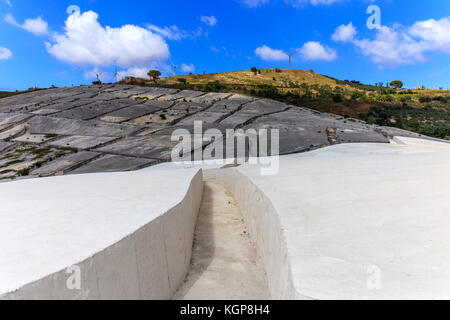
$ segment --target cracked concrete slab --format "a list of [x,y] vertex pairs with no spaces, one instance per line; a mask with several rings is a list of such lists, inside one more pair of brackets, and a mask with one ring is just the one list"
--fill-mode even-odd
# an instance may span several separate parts
[[153,112],[160,110],[160,108],[155,106],[148,105],[142,104],[134,105],[105,115],[100,118],[100,120],[108,122],[114,122],[116,123],[128,121],[132,119],[138,118]]
[[99,121],[85,121],[81,120],[52,117],[37,116],[28,122],[31,127],[31,132],[37,134],[47,134],[70,135],[100,136],[113,137],[130,135],[132,133],[140,129],[139,127],[121,124],[108,123]]
[[82,164],[94,159],[100,156],[101,154],[94,152],[79,152],[74,154],[73,154],[59,158],[37,169],[32,171],[31,175],[48,176],[58,174],[63,174],[75,167]]
[[119,137],[107,137],[85,136],[71,136],[65,137],[48,143],[53,146],[67,147],[81,149],[90,149],[115,140]]
[[83,166],[70,172],[69,174],[81,174],[101,172],[133,171],[147,166],[153,165],[159,162],[156,160],[140,158],[130,157],[115,155],[106,155]]
[[86,105],[81,106],[73,109],[67,110],[58,114],[58,117],[83,120],[88,120],[93,119],[100,116],[138,103],[134,100],[128,99],[118,99],[116,100],[97,102]]
[[184,90],[177,93],[173,94],[166,95],[162,97],[158,98],[158,100],[166,101],[181,100],[179,99],[183,100],[190,101],[189,100],[200,96],[205,94],[204,92],[189,90]]

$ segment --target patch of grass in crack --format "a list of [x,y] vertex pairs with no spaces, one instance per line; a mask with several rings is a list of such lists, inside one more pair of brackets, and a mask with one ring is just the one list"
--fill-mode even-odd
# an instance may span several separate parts
[[58,134],[46,134],[45,137],[47,139],[55,138],[58,137]]

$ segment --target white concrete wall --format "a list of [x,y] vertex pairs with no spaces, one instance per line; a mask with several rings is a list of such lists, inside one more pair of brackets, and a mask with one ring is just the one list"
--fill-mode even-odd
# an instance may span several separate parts
[[[0,273],[0,299],[170,299],[184,280],[190,264],[193,236],[203,190],[202,173],[200,169],[171,171],[82,175],[21,181],[19,185],[12,183],[1,185],[4,197],[0,207],[0,247]],[[65,272],[71,264],[80,267],[82,279],[81,290],[68,290],[66,283],[70,275]],[[92,193],[93,204],[87,213],[77,208],[65,209],[59,201],[64,201],[64,196],[70,197],[66,202],[83,201]],[[10,221],[20,211],[31,225],[24,230],[12,229],[20,221]],[[44,198],[45,191],[58,193],[57,185],[61,186],[63,198],[53,197],[57,205],[48,205],[52,197]],[[24,203],[15,202],[23,191]],[[66,186],[74,183],[80,187],[75,189]],[[22,243],[11,243],[16,236]],[[56,221],[59,214],[63,216],[61,223]],[[7,249],[5,241],[9,241],[11,248]],[[10,235],[1,235],[2,231],[8,231]],[[103,197],[98,189],[103,187]],[[35,192],[34,197],[25,194]],[[45,190],[41,194],[37,188]],[[67,214],[74,216],[72,221]],[[28,223],[19,217],[23,224]],[[34,219],[38,214],[42,218]],[[64,224],[68,227],[65,231]]]
[[[448,299],[450,295],[450,243],[447,238],[450,233],[449,217],[450,199],[447,194],[450,189],[450,145],[429,143],[425,141],[400,139],[407,144],[352,144],[335,146],[300,155],[280,157],[280,173],[273,176],[261,176],[259,165],[249,165],[215,171],[216,179],[228,188],[235,198],[249,228],[250,234],[265,264],[271,297],[275,299]],[[367,284],[374,269],[379,271],[379,287],[373,289]]]
[[225,186],[232,194],[249,230],[252,241],[254,242],[265,266],[271,298],[275,300],[303,300],[309,298],[300,294],[295,290],[292,277],[290,258],[287,249],[287,244],[284,232],[279,220],[279,215],[274,208],[269,198],[245,175],[236,168],[230,168],[214,171],[216,180]]

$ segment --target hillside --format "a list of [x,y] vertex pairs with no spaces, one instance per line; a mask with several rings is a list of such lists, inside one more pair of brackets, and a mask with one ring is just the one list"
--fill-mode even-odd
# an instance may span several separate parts
[[[306,151],[340,143],[374,142],[387,143],[390,137],[399,135],[415,137],[419,135],[386,127],[368,125],[355,120],[285,104],[277,101],[227,93],[207,93],[198,91],[111,84],[107,85],[56,88],[31,92],[0,99],[0,182],[33,177],[42,177],[55,175],[134,170],[171,160],[172,150],[179,143],[172,139],[172,133],[177,129],[186,129],[192,133],[195,121],[202,121],[205,127],[218,129],[224,136],[221,142],[226,147],[226,132],[230,129],[262,129],[272,128],[280,130],[280,154],[289,154]],[[218,159],[226,156],[217,154]],[[215,142],[208,141],[205,146]]]
[[375,124],[400,128],[443,139],[450,139],[450,91],[428,89],[424,90],[410,89],[396,89],[364,84],[357,81],[340,80],[318,74],[310,70],[262,69],[255,72],[248,70],[232,72],[198,75],[174,76],[160,79],[156,83],[147,79],[127,78],[121,83],[128,84],[197,90],[209,92],[227,92],[244,94],[253,96],[273,99],[297,106],[307,107],[320,111],[363,120],[370,124]]

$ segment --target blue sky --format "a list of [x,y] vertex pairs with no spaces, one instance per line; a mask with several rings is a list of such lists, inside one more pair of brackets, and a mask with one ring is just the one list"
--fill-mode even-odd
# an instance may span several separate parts
[[[400,79],[409,87],[424,85],[431,88],[450,88],[450,0],[382,0],[378,1],[360,0],[169,0],[122,1],[90,0],[73,1],[53,0],[42,1],[0,0],[0,90],[26,89],[33,86],[46,87],[53,85],[66,86],[90,83],[98,75],[105,81],[113,81],[116,66],[120,77],[127,75],[143,75],[149,68],[158,68],[166,75],[171,75],[172,63],[178,66],[177,74],[232,71],[252,68],[288,68],[286,53],[295,53],[292,66],[299,69],[312,69],[319,73],[345,80],[357,80],[370,84]],[[370,5],[377,5],[381,11],[381,26],[377,29],[369,29],[366,21],[371,16],[365,12]],[[70,5],[77,6],[68,11]]]

